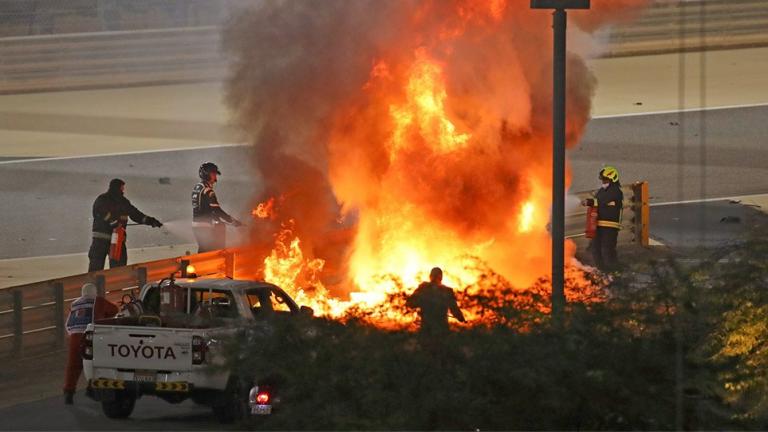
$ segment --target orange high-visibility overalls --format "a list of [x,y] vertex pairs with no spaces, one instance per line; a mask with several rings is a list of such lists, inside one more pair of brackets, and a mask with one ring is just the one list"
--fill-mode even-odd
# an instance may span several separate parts
[[65,379],[63,389],[64,393],[70,393],[76,390],[77,382],[82,371],[83,366],[80,349],[84,333],[88,324],[97,320],[112,317],[116,315],[118,311],[118,307],[102,297],[92,298],[80,297],[72,303],[69,316],[67,322],[67,330],[69,334],[68,354],[65,372]]

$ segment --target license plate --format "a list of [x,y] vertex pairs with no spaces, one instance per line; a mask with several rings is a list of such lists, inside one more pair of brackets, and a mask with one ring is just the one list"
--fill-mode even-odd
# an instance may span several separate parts
[[156,375],[157,375],[155,371],[137,370],[134,374],[134,380],[138,382],[156,382]]
[[251,414],[254,415],[267,415],[271,414],[272,406],[270,405],[255,405],[251,407]]

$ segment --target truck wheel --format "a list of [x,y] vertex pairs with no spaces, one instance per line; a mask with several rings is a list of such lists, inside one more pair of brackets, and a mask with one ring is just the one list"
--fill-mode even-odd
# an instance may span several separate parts
[[125,393],[126,392],[116,392],[115,395],[114,400],[108,401],[102,401],[102,409],[107,418],[120,419],[126,418],[130,416],[135,406],[136,397]]
[[246,415],[248,408],[248,391],[240,380],[235,378],[231,378],[226,388],[219,396],[212,406],[213,413],[220,423],[231,423],[243,419]]

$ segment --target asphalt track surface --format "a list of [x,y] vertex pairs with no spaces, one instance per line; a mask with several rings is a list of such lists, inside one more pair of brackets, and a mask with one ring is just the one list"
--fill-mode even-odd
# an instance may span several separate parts
[[85,397],[84,392],[77,392],[74,405],[68,406],[63,404],[63,397],[59,396],[17,405],[0,410],[0,430],[15,431],[94,430],[214,430],[233,429],[232,425],[223,425],[217,422],[209,407],[197,405],[190,401],[186,401],[179,404],[171,404],[154,397],[143,397],[137,401],[133,414],[127,419],[115,420],[107,418],[102,412],[100,404]]
[[[90,231],[90,209],[94,198],[105,189],[110,177],[120,177],[127,181],[127,196],[143,211],[164,221],[191,220],[190,197],[199,164],[207,160],[215,161],[224,172],[217,189],[223,208],[244,219],[261,187],[259,175],[252,168],[253,153],[247,145],[96,157],[8,162],[0,164],[0,205],[2,220],[0,227],[0,258],[9,258],[86,252],[88,247]],[[597,187],[596,173],[603,164],[617,165],[624,179],[645,179],[651,183],[652,203],[762,193],[768,193],[768,106],[704,112],[706,130],[701,128],[701,113],[663,114],[595,119],[591,122],[579,148],[570,152],[574,190],[588,190]],[[75,406],[64,406],[60,396],[0,409],[0,430],[160,430],[221,429],[208,409],[189,402],[173,405],[152,397],[139,400],[133,416],[124,421],[110,420],[102,415],[99,404],[78,394]],[[752,217],[760,217],[755,210],[725,200],[702,204],[683,204],[652,207],[652,234],[663,241],[680,246],[712,245],[730,241],[739,236]],[[168,245],[188,240],[168,231],[132,226],[129,231],[129,247]],[[702,131],[706,138],[706,153],[701,148]]]
[[651,213],[651,224],[653,228],[653,238],[670,247],[682,250],[700,248],[711,249],[735,244],[748,238],[750,234],[750,228],[757,226],[768,226],[768,216],[765,212],[751,206],[741,204],[733,200],[716,201],[699,203],[691,203],[653,207]]
[[90,242],[92,218],[91,210],[94,199],[106,190],[110,179],[116,177],[126,180],[126,195],[139,210],[164,222],[179,221],[185,228],[186,236],[166,228],[156,229],[145,226],[128,226],[127,243],[129,248],[170,245],[192,242],[191,227],[191,190],[197,182],[197,171],[202,162],[215,161],[223,172],[216,187],[218,197],[223,208],[231,214],[244,220],[260,187],[259,175],[251,170],[252,150],[247,146],[225,146],[200,149],[128,154],[111,156],[38,160],[0,164],[0,201],[2,205],[2,223],[0,227],[0,259],[87,252]]
[[693,112],[593,119],[589,124],[586,135],[578,149],[568,152],[574,173],[573,190],[584,190],[596,187],[598,171],[603,164],[615,165],[625,180],[649,180],[652,202],[664,202],[768,193],[768,106]]
[[[247,146],[224,146],[218,147],[92,157],[0,162],[0,203],[2,222],[0,226],[0,259],[87,252],[90,240],[92,202],[105,189],[110,178],[121,177],[127,182],[127,197],[142,211],[163,221],[180,221],[181,226],[191,222],[190,193],[197,180],[197,169],[201,162],[211,160],[219,165],[223,173],[217,186],[217,193],[224,209],[245,221],[261,186],[260,176],[253,168],[253,150]],[[604,163],[619,167],[623,179],[632,180],[644,179],[650,181],[651,203],[763,193],[768,192],[768,106],[695,112],[592,119],[579,148],[568,152],[573,178],[572,190],[590,190],[597,187],[597,173]],[[191,242],[191,233],[137,226],[128,229],[128,248],[160,246]],[[691,205],[680,205],[680,211],[691,212]],[[652,232],[668,228],[653,223]],[[696,236],[696,225],[680,228],[695,230],[691,236]],[[702,152],[702,135],[707,146]]]

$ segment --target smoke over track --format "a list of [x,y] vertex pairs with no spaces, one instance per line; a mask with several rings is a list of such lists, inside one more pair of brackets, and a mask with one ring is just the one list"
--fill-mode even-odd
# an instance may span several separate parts
[[[384,276],[394,275],[407,286],[414,286],[434,265],[445,266],[448,283],[464,286],[475,283],[479,275],[463,264],[468,256],[477,257],[517,286],[527,286],[548,272],[550,239],[547,230],[551,184],[551,14],[530,9],[528,0],[434,0],[430,1],[326,0],[321,2],[266,1],[235,19],[224,38],[235,60],[228,88],[228,101],[237,114],[237,123],[250,135],[257,150],[255,162],[267,187],[256,202],[275,198],[268,215],[262,215],[263,228],[253,233],[254,251],[262,259],[274,251],[276,233],[292,233],[281,242],[294,239],[312,276],[343,290],[379,293],[396,289],[382,282]],[[567,146],[576,146],[588,120],[595,81],[581,57],[571,52],[568,59]],[[571,28],[587,33],[632,14],[645,4],[645,0],[593,0],[592,10],[571,13]]]

